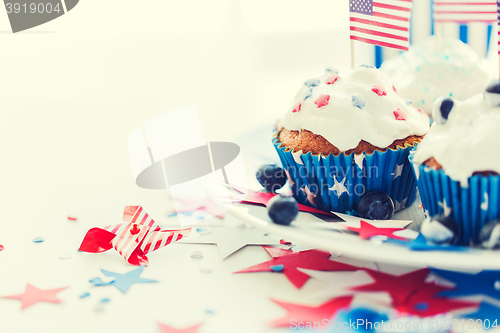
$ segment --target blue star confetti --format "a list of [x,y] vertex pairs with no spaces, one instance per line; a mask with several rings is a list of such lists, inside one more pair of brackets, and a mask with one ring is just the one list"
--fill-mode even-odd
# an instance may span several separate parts
[[408,242],[406,245],[410,250],[417,251],[439,251],[456,252],[461,252],[470,250],[466,247],[447,245],[440,245],[428,243],[424,235],[420,233],[412,242]]
[[140,277],[140,275],[144,269],[145,266],[141,266],[127,273],[122,274],[109,271],[102,269],[101,268],[101,272],[105,275],[109,277],[114,277],[115,279],[109,282],[104,282],[99,278],[95,278],[90,280],[95,286],[99,286],[112,285],[124,293],[128,291],[131,286],[136,283],[153,283],[157,282],[156,280],[146,279]]
[[328,67],[324,70],[327,72],[333,74],[339,74],[339,70],[335,68],[331,67]]
[[360,95],[353,95],[352,98],[352,105],[359,108],[359,109],[363,109],[366,104],[366,103],[362,96]]
[[284,265],[273,265],[275,266],[270,266],[270,269],[274,272],[282,272],[284,268]]
[[314,78],[312,79],[307,80],[303,83],[308,87],[314,87],[319,85],[320,83],[320,79],[318,78]]
[[449,271],[432,268],[432,272],[443,278],[456,284],[456,288],[452,290],[442,291],[438,296],[456,297],[474,295],[486,295],[500,300],[500,290],[495,287],[496,281],[500,281],[500,271],[486,270],[480,272],[476,274],[472,274],[459,272]]
[[376,312],[370,309],[364,308],[355,308],[348,311],[343,310],[339,312],[335,318],[331,322],[333,330],[328,332],[352,332],[352,326],[347,329],[340,327],[340,329],[333,324],[337,323],[356,323],[355,327],[356,331],[361,332],[375,332],[375,328],[373,327],[373,323],[378,323],[388,320],[388,316],[382,313]]
[[311,86],[310,88],[304,91],[301,97],[302,100],[304,101],[309,98],[312,94],[312,92],[313,88]]

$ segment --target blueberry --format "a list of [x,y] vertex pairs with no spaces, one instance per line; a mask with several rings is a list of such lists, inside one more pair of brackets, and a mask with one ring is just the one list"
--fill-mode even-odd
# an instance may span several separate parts
[[427,240],[435,244],[453,244],[457,241],[459,232],[458,225],[454,219],[451,216],[439,215],[432,218],[428,218],[423,221],[421,226],[420,231]]
[[435,102],[433,111],[432,115],[435,121],[439,124],[444,124],[448,118],[451,111],[455,103],[453,99],[452,98],[448,98],[440,97],[442,98],[438,98]]
[[500,248],[500,220],[496,219],[487,223],[481,228],[479,236],[480,243],[483,248],[492,249],[496,249]]
[[286,182],[287,178],[285,173],[283,169],[279,167],[274,164],[267,164],[262,166],[257,170],[256,177],[257,181],[264,187],[267,192],[274,192],[279,189],[283,187]]
[[392,200],[386,193],[382,192],[373,191],[365,194],[360,200],[358,207],[358,214],[360,217],[375,220],[384,220],[389,219],[393,216],[394,212],[394,205]]
[[485,90],[484,97],[490,104],[492,107],[496,107],[500,106],[500,80],[494,80],[489,84]]
[[295,199],[290,196],[277,195],[269,201],[267,206],[268,210],[268,214],[271,219],[274,223],[284,225],[288,225],[295,219],[298,214],[298,205]]

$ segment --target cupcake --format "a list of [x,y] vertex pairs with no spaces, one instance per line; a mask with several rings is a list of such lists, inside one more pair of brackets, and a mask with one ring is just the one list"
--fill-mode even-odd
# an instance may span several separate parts
[[382,64],[381,69],[394,84],[400,95],[415,102],[415,106],[422,109],[431,114],[434,102],[439,96],[449,96],[461,101],[482,92],[490,81],[494,79],[494,72],[493,65],[485,58],[481,59],[471,47],[459,40],[451,39],[439,39],[435,37],[430,37],[411,46],[409,52],[402,52],[397,56],[386,61]]
[[273,142],[288,177],[294,195],[298,202],[327,211],[344,212],[356,210],[360,199],[367,191],[382,191],[389,195],[394,203],[396,211],[411,205],[416,196],[416,181],[408,157],[409,151],[420,141],[429,128],[429,118],[425,112],[416,108],[404,98],[400,97],[383,73],[376,68],[367,66],[341,73],[334,69],[328,69],[324,74],[305,81],[295,98],[294,102],[285,115],[276,125]]
[[459,226],[459,244],[466,245],[479,243],[479,234],[482,226],[487,222],[500,217],[499,203],[500,187],[500,157],[496,152],[496,147],[500,139],[500,81],[496,81],[487,87],[483,94],[479,94],[463,101],[458,101],[451,98],[440,98],[436,101],[433,112],[434,122],[429,132],[410,157],[415,170],[423,206],[428,216],[442,214],[453,217]]

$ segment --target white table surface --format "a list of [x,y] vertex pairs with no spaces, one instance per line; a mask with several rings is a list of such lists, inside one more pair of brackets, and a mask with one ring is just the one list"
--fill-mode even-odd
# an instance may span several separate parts
[[[270,259],[261,247],[247,247],[222,262],[215,245],[173,245],[152,253],[143,277],[161,281],[150,285],[134,285],[125,295],[112,287],[92,287],[87,279],[100,276],[100,268],[122,273],[134,269],[113,251],[98,255],[75,252],[89,227],[121,222],[123,207],[128,204],[144,204],[160,224],[173,224],[176,218],[165,218],[170,205],[165,192],[144,190],[135,187],[129,164],[127,138],[131,130],[146,120],[170,110],[195,103],[208,141],[227,140],[281,117],[302,79],[330,65],[345,67],[349,63],[346,3],[339,1],[319,1],[305,9],[309,13],[325,13],[324,6],[335,6],[317,20],[313,16],[302,29],[294,29],[300,16],[285,4],[268,7],[260,22],[247,13],[259,13],[258,6],[241,14],[251,1],[164,1],[82,0],[78,6],[65,16],[29,31],[12,35],[5,12],[0,12],[0,137],[2,155],[0,193],[2,211],[0,242],[6,249],[0,253],[0,296],[22,293],[27,283],[46,289],[70,286],[59,294],[62,304],[39,303],[21,312],[19,301],[0,299],[0,332],[158,332],[157,322],[182,327],[204,322],[200,332],[276,332],[266,323],[283,315],[285,311],[268,299],[273,299],[314,305],[326,300],[312,297],[312,292],[326,285],[312,279],[299,291],[280,274],[264,273],[236,274],[232,272]],[[289,32],[272,23],[277,14],[289,18]],[[381,270],[401,274],[413,268],[378,265]],[[192,259],[189,255],[196,250],[203,251],[204,259]],[[200,265],[210,266],[214,272],[205,275],[199,272]],[[35,237],[43,237],[45,242],[37,245],[31,241]],[[112,300],[100,307],[99,300],[105,296]],[[78,222],[67,221],[68,214],[78,216]],[[84,300],[77,297],[85,291],[92,295]],[[71,259],[59,259],[69,251]],[[325,25],[325,18],[331,18],[331,25]],[[374,264],[357,262],[361,266]]]

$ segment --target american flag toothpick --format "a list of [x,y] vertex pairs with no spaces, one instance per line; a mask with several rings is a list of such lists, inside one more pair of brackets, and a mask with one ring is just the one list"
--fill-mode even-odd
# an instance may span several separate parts
[[366,43],[401,50],[408,50],[409,44],[409,35],[412,0],[350,0],[349,4],[350,8],[350,28],[351,50],[351,67],[354,67],[354,40],[360,41]]

